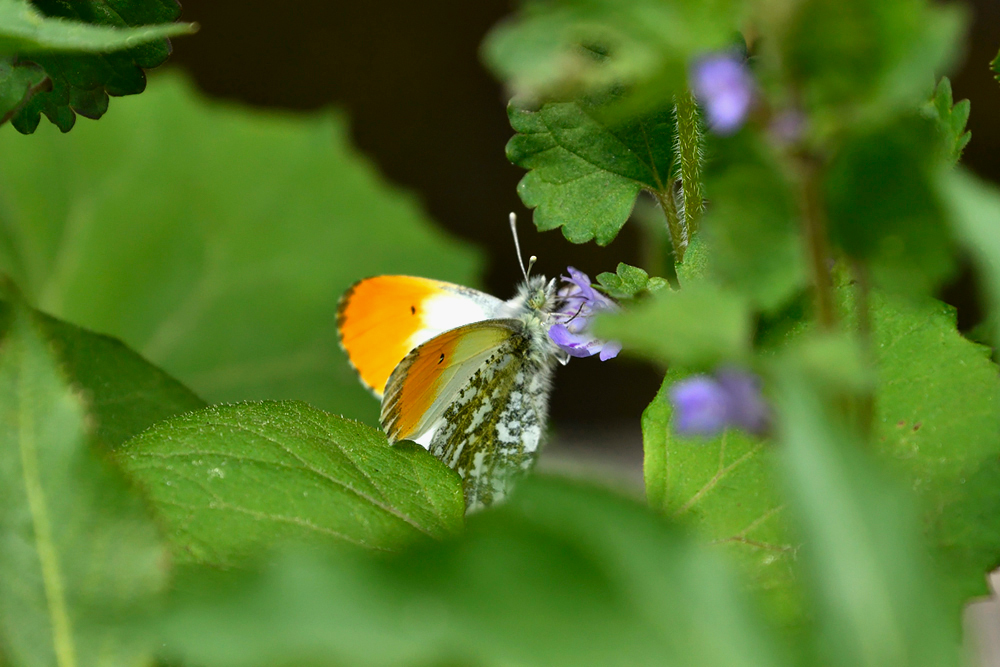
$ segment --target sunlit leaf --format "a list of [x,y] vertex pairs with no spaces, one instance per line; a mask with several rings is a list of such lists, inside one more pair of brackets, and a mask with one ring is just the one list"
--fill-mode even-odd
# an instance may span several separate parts
[[390,447],[382,431],[326,413],[299,402],[263,402],[211,407],[162,422],[118,449],[118,459],[132,478],[141,484],[164,522],[179,560],[228,564],[282,540],[343,542],[379,550],[394,549],[421,536],[442,537],[453,535],[462,527],[465,508],[459,477],[422,448],[411,443]]
[[152,646],[148,636],[122,626],[150,612],[165,579],[166,554],[140,500],[132,494],[118,471],[99,458],[88,440],[85,413],[80,399],[68,387],[24,307],[16,312],[0,350],[0,536],[0,643],[13,665],[146,665],[151,661]]

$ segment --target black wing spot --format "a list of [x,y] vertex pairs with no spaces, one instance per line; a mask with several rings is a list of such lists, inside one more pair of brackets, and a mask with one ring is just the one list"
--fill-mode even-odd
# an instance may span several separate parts
[[445,354],[443,353],[441,353],[438,363],[439,364],[443,363],[443,362],[445,359]]
[[416,313],[416,307],[412,305],[411,304],[410,311],[411,309],[411,314],[415,315]]

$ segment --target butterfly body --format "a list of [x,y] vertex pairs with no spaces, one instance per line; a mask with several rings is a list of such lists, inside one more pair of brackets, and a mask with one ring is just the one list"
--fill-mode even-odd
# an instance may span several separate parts
[[366,386],[382,399],[381,424],[391,442],[409,438],[425,447],[462,477],[468,510],[490,505],[504,498],[516,478],[532,466],[544,433],[552,374],[556,363],[566,363],[568,357],[547,335],[558,301],[555,283],[537,275],[527,280],[509,302],[458,285],[402,276],[381,276],[359,282],[342,298],[338,320],[341,343]]

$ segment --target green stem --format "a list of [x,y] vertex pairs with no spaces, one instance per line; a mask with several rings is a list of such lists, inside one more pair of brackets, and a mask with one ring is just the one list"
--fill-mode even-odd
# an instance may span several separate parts
[[[856,316],[856,321],[863,361],[868,365],[874,364],[874,354],[870,299],[871,289],[871,282],[867,265],[859,260],[853,260],[850,265],[856,287],[854,303]],[[861,432],[867,439],[871,435],[874,424],[875,413],[874,397],[870,391],[860,398],[858,420]]]
[[697,105],[693,94],[688,90],[675,98],[675,111],[677,130],[675,146],[676,159],[680,169],[682,188],[683,216],[688,240],[696,232],[699,219],[704,206],[703,188],[701,175],[703,138]]
[[666,183],[666,192],[658,191],[652,192],[667,220],[667,228],[673,250],[675,264],[681,263],[688,244],[688,238],[687,229],[679,215],[673,193],[675,180],[671,179]]
[[804,155],[800,159],[801,189],[801,201],[803,232],[814,285],[817,311],[817,318],[821,328],[825,330],[832,330],[837,322],[833,302],[833,291],[828,262],[830,255],[827,245],[825,216],[821,193],[821,165],[819,160],[813,156]]

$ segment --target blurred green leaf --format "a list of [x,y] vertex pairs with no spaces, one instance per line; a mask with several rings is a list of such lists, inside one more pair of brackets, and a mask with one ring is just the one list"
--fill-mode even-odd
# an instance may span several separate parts
[[715,150],[721,166],[708,173],[706,187],[712,202],[702,224],[709,273],[726,287],[742,293],[757,307],[767,310],[780,306],[805,285],[806,277],[796,204],[789,186],[775,160],[769,158],[764,147],[756,144],[748,132],[719,142],[726,147]]
[[742,3],[738,0],[682,0],[665,4],[656,0],[583,0],[579,2],[560,2],[544,0],[527,0],[518,15],[495,26],[482,45],[482,58],[498,77],[506,81],[515,94],[539,101],[576,95],[628,90],[623,102],[635,110],[672,108],[673,96],[685,90],[687,69],[690,59],[705,52],[725,47],[737,29],[742,15]]
[[459,477],[418,445],[390,446],[381,431],[294,401],[215,406],[162,422],[125,444],[117,453],[123,468],[143,487],[167,527],[177,559],[214,564],[229,564],[283,540],[335,540],[380,550],[396,548],[422,535],[440,538],[456,534],[462,527],[465,508]]
[[577,244],[595,239],[599,245],[606,245],[614,239],[631,214],[637,196],[642,189],[668,196],[668,183],[672,176],[674,122],[671,112],[663,112],[623,122],[609,122],[600,107],[582,102],[548,103],[535,112],[511,102],[507,115],[516,134],[507,144],[507,157],[514,164],[529,170],[517,187],[525,206],[535,209],[533,222],[542,232],[561,227],[565,238]]
[[604,339],[621,341],[626,352],[650,358],[665,365],[675,363],[690,367],[709,367],[721,361],[740,359],[748,354],[751,335],[750,313],[745,302],[736,295],[705,283],[695,283],[678,290],[661,290],[653,297],[617,315],[601,317],[597,325],[598,335]]
[[923,112],[927,116],[935,120],[944,140],[949,160],[953,163],[958,162],[965,147],[971,139],[971,132],[965,130],[971,107],[969,100],[963,100],[957,103],[953,103],[952,89],[950,81],[947,77],[942,77],[931,100],[925,104]]
[[0,125],[10,119],[17,111],[47,80],[44,70],[36,64],[29,62],[22,63],[12,58],[0,58]]
[[975,260],[979,268],[989,296],[992,321],[992,330],[998,337],[993,340],[994,347],[1000,351],[1000,192],[994,185],[986,183],[967,171],[958,170],[942,174],[939,185],[942,197],[948,209],[951,224],[955,234]]
[[[872,297],[873,351],[876,358],[874,452],[912,486],[923,515],[923,524],[941,573],[950,582],[956,608],[966,599],[986,592],[984,575],[1000,561],[1000,499],[989,484],[1000,486],[1000,466],[994,465],[1000,454],[1000,378],[985,349],[964,339],[955,328],[954,312],[937,301],[916,305],[891,300],[876,292]],[[690,515],[708,538],[724,542],[740,563],[749,566],[761,588],[772,593],[778,613],[791,621],[799,611],[789,593],[791,552],[774,548],[791,544],[773,481],[772,449],[735,432],[704,444],[676,437],[670,429],[669,386],[684,376],[672,371],[643,417],[647,494],[652,505],[669,513]],[[866,387],[870,377],[856,355],[840,339],[803,338],[802,330],[791,334],[780,353],[786,362],[813,378],[846,389]],[[730,539],[752,525],[745,542]]]
[[815,650],[824,663],[851,666],[956,665],[960,664],[957,622],[948,622],[934,589],[933,578],[918,537],[918,520],[911,501],[895,483],[862,457],[860,449],[828,415],[809,383],[787,370],[779,381],[778,404],[781,461],[789,497],[789,511],[804,541],[799,555],[805,585],[810,592],[819,632]]
[[440,664],[511,665],[784,665],[760,622],[742,599],[735,581],[713,555],[633,501],[567,482],[534,478],[525,482],[504,506],[472,516],[465,536],[450,543],[424,545],[390,558],[376,559],[352,552],[325,556],[285,555],[257,574],[191,570],[182,577],[163,628],[167,655],[188,664],[229,667],[280,664],[417,665]]
[[[94,441],[105,447],[113,448],[157,422],[174,415],[204,407],[205,403],[178,382],[142,358],[116,339],[94,333],[32,310],[32,321],[44,337],[61,363],[61,370],[86,402],[92,424]],[[0,300],[0,337],[7,329],[13,312],[9,302]]]
[[998,82],[1000,82],[1000,51],[991,63],[991,68],[993,71]]
[[925,118],[909,117],[874,131],[863,131],[850,137],[831,162],[825,184],[825,197],[828,204],[830,236],[849,256],[868,262],[875,283],[887,289],[914,295],[930,294],[954,270],[953,249],[936,186],[936,180],[940,165],[936,159],[938,134],[933,123]]
[[596,276],[597,281],[609,296],[618,299],[634,298],[643,292],[655,292],[669,285],[664,278],[654,277],[650,278],[647,272],[640,268],[623,263],[618,263],[616,273],[605,272]]
[[[928,81],[952,62],[959,51],[959,43],[967,21],[967,13],[958,5],[931,4],[925,0],[809,0],[798,4],[781,32],[780,57],[807,107],[823,116],[822,122],[844,123],[848,117],[857,122],[859,113],[871,117],[887,117],[918,104],[927,92]],[[842,107],[856,107],[852,115],[845,114]]]
[[166,554],[140,500],[131,494],[120,473],[98,457],[88,443],[85,412],[78,397],[68,388],[24,306],[16,309],[0,352],[0,536],[0,642],[13,665],[145,665],[151,661],[150,637],[122,629],[122,623],[147,614],[164,585]]
[[164,77],[145,95],[121,101],[113,115],[63,138],[50,128],[30,138],[0,133],[0,268],[13,276],[35,306],[70,322],[116,336],[211,402],[264,398],[299,398],[326,409],[377,423],[378,402],[363,389],[336,343],[336,306],[341,293],[357,279],[386,272],[419,275],[472,284],[478,256],[434,228],[408,195],[386,186],[348,144],[344,120],[331,114],[297,117],[241,111],[230,106],[203,102],[177,77]]
[[176,0],[77,0],[71,3],[60,0],[0,0],[0,54],[15,54],[29,58],[42,67],[51,81],[51,89],[43,92],[32,89],[30,99],[25,99],[11,121],[18,131],[27,134],[35,132],[43,113],[65,133],[75,125],[76,113],[94,119],[102,117],[108,107],[108,95],[118,96],[139,93],[145,89],[146,79],[143,70],[163,64],[172,49],[167,37],[195,32],[197,25],[174,23],[180,14],[180,7]]

